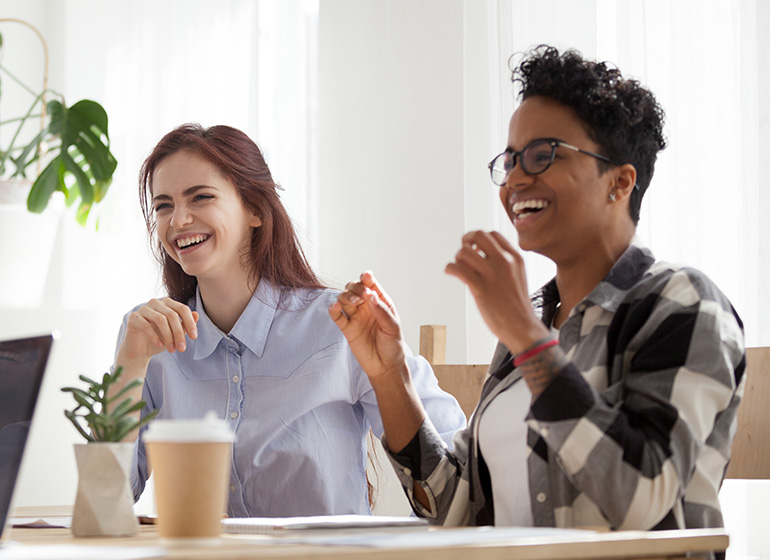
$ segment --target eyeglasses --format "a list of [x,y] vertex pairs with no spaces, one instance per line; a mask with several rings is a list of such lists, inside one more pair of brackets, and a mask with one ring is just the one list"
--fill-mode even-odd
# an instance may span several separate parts
[[535,175],[545,172],[554,161],[557,147],[561,147],[592,156],[612,164],[611,160],[604,156],[584,150],[557,139],[547,138],[533,140],[520,151],[508,149],[494,158],[488,165],[493,183],[499,186],[504,186],[509,176],[519,161],[524,172],[530,175]]

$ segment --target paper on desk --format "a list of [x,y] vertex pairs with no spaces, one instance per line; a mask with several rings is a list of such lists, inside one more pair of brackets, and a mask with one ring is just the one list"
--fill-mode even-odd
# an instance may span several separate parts
[[301,543],[334,546],[346,546],[384,548],[425,548],[502,543],[517,539],[540,539],[547,538],[556,541],[562,536],[573,541],[576,536],[589,536],[595,532],[578,529],[563,529],[540,527],[478,527],[476,528],[442,529],[431,531],[414,531],[342,532],[325,535],[312,534],[302,538],[292,538],[281,542],[290,543]]
[[47,517],[43,518],[37,517],[12,517],[12,528],[71,528],[72,517]]
[[366,529],[390,527],[428,527],[428,521],[419,517],[359,515],[351,514],[349,515],[324,515],[304,517],[269,518],[256,517],[248,518],[227,518],[222,520],[223,533],[269,533],[290,531],[323,530]]
[[137,560],[147,558],[163,557],[166,553],[165,549],[154,547],[126,547],[82,546],[70,544],[62,545],[24,545],[11,541],[0,547],[0,560]]

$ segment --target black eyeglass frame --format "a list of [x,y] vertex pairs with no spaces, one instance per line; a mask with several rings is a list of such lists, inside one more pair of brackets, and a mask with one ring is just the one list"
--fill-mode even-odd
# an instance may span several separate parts
[[[610,159],[602,155],[581,149],[575,146],[555,138],[540,138],[532,141],[519,151],[515,151],[509,148],[495,157],[488,165],[492,182],[498,186],[504,186],[517,164],[517,160],[521,161],[520,165],[526,174],[530,175],[536,175],[545,172],[552,164],[555,159],[556,149],[562,147],[581,153],[588,155],[612,164]],[[528,170],[524,160],[520,157],[526,150],[539,143],[548,143],[551,147],[551,156],[549,161],[543,169],[535,172]],[[510,153],[513,164],[506,174],[501,184],[494,180],[495,167],[495,163],[499,158],[504,157]]]

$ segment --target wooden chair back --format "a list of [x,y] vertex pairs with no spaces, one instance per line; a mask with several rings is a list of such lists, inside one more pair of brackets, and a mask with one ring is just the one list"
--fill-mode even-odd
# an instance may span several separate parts
[[[731,460],[725,478],[738,479],[770,479],[770,347],[747,348],[746,382],[742,401],[738,411],[737,429],[733,443]],[[467,418],[471,415],[480,397],[482,385],[488,370],[489,365],[450,365],[445,363],[446,343],[446,327],[442,325],[422,325],[420,331],[420,353],[431,363],[441,388],[456,397]]]
[[430,362],[441,388],[455,397],[467,418],[469,418],[479,400],[483,383],[490,365],[476,365],[454,364],[450,365],[445,363],[446,343],[446,326],[440,325],[423,325],[420,329],[420,354]]
[[725,478],[738,479],[770,479],[770,347],[758,347],[746,349],[746,378],[743,398],[738,410],[737,429],[733,443],[731,460]]

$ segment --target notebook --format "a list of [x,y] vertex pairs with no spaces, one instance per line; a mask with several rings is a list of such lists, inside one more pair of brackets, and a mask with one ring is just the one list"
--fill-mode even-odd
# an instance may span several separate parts
[[47,364],[54,336],[48,335],[0,341],[0,546],[7,535],[6,526],[12,498],[44,372]]
[[428,527],[428,520],[416,517],[398,516],[350,515],[326,515],[302,517],[271,518],[265,517],[239,518],[227,518],[222,520],[222,528],[224,533],[268,533],[315,530],[352,529],[363,529],[385,527]]

